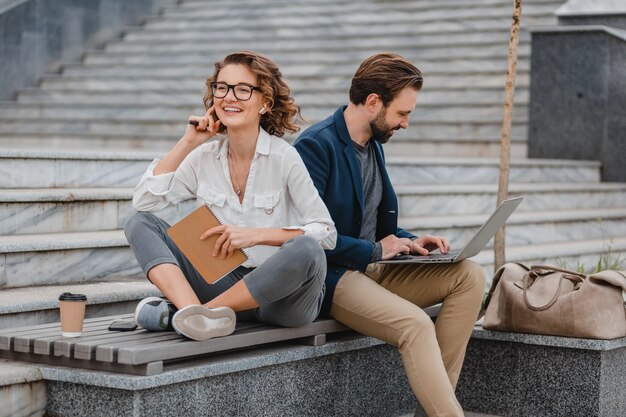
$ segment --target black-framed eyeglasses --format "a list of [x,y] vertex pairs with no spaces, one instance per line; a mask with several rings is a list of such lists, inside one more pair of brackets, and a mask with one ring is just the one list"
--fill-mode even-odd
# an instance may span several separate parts
[[241,101],[246,101],[250,99],[254,91],[261,91],[259,87],[258,87],[243,83],[240,83],[235,85],[231,85],[224,82],[211,82],[210,84],[213,97],[218,98],[224,98],[232,88],[235,98]]

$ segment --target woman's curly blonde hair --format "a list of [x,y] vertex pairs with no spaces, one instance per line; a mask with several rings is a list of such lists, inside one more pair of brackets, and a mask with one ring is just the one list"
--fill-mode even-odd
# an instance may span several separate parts
[[[270,111],[262,115],[260,123],[261,127],[271,135],[282,137],[286,131],[294,133],[300,129],[295,122],[301,117],[300,108],[294,101],[289,88],[284,80],[280,71],[275,63],[260,54],[249,51],[240,51],[228,55],[221,61],[215,63],[215,73],[206,80],[206,90],[203,101],[207,111],[213,104],[213,98],[210,83],[216,81],[221,69],[230,64],[243,64],[258,77],[258,86]],[[221,125],[218,133],[224,133],[227,126]]]

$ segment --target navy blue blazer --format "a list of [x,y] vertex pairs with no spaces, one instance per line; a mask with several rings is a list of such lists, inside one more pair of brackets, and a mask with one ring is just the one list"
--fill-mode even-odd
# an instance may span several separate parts
[[[326,119],[308,128],[300,134],[294,145],[301,156],[320,195],[328,208],[338,233],[337,243],[335,248],[326,252],[328,267],[326,279],[326,292],[321,315],[327,315],[330,309],[335,288],[340,277],[348,270],[357,270],[364,271],[370,262],[375,244],[359,238],[363,221],[364,202],[363,185],[360,168],[345,121],[343,113],[347,106],[342,106]],[[378,209],[376,232],[377,241],[391,234],[401,237],[414,238],[414,235],[397,226],[398,214],[398,205],[397,198],[386,169],[382,147],[379,143],[374,142],[376,158],[382,179],[383,185],[382,199]]]

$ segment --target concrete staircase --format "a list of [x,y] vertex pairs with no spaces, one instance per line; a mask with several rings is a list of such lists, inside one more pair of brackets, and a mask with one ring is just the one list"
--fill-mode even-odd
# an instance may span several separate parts
[[[425,85],[408,130],[398,133],[386,147],[388,165],[399,195],[402,223],[412,231],[447,234],[456,246],[462,245],[494,208],[498,170],[499,143],[511,4],[502,0],[378,1],[318,0],[314,2],[243,0],[233,4],[211,0],[186,1],[147,20],[143,26],[128,29],[121,39],[109,42],[103,50],[87,51],[82,63],[66,65],[60,74],[45,74],[38,87],[19,91],[15,101],[0,104],[0,328],[56,321],[56,296],[68,289],[89,295],[89,316],[129,312],[139,298],[158,293],[142,276],[120,228],[131,212],[132,189],[153,157],[164,153],[182,135],[187,115],[202,112],[203,83],[214,61],[233,50],[248,49],[264,52],[279,64],[310,123],[322,119],[347,100],[349,81],[360,60],[380,50],[394,50],[413,60],[425,73]],[[511,194],[527,196],[507,228],[508,260],[562,262],[592,267],[609,248],[616,255],[626,254],[626,184],[600,183],[600,164],[594,161],[527,160],[526,133],[530,46],[528,33],[522,30],[512,137]],[[529,0],[524,3],[522,26],[556,24],[553,14],[561,0]],[[476,258],[491,275],[493,259],[490,248]],[[193,204],[161,213],[171,221],[183,216]]]

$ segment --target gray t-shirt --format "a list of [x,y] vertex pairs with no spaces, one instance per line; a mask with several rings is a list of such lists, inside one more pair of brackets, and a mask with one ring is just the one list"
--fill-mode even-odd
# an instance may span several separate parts
[[[372,242],[376,242],[376,232],[378,208],[382,199],[382,179],[376,159],[374,146],[370,140],[366,146],[362,146],[353,141],[352,143],[359,163],[363,182],[364,204],[363,222],[359,238]],[[382,246],[377,244],[371,260],[373,262],[380,260],[382,253]]]

